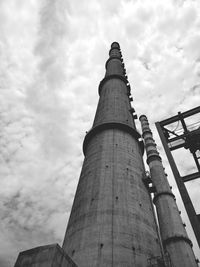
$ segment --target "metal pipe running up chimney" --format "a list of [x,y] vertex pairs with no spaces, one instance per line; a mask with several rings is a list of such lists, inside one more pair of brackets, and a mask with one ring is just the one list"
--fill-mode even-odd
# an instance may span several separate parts
[[145,146],[147,157],[147,163],[149,166],[152,183],[154,184],[156,190],[153,201],[156,207],[160,231],[164,249],[170,257],[171,261],[173,267],[192,267],[197,265],[194,254],[192,248],[192,243],[188,237],[185,229],[175,201],[175,197],[171,191],[162,163],[161,158],[158,153],[154,139],[151,130],[150,130],[148,121],[146,116],[142,115],[139,119],[140,119],[142,130]]

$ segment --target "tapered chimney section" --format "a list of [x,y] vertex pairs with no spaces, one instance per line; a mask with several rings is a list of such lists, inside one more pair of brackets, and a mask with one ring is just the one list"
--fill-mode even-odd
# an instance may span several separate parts
[[142,147],[139,141],[140,135],[136,129],[134,121],[135,116],[133,107],[131,107],[130,88],[125,69],[120,48],[118,42],[113,42],[109,54],[110,56],[106,63],[106,73],[104,79],[100,82],[99,89],[99,93],[100,97],[92,129],[86,135],[83,145],[83,149],[85,157],[74,201],[65,236],[63,246],[65,251],[79,267],[120,267],[124,266],[129,267],[137,266],[144,267],[148,266],[149,258],[161,257],[161,252],[156,223],[153,211],[150,195],[143,181],[145,174],[144,165],[142,155]]
[[[147,160],[154,186],[149,188],[146,183],[149,179],[146,174],[143,159],[143,150],[144,146],[140,135],[137,131],[134,121],[137,117],[134,109],[131,105],[130,86],[124,65],[119,44],[115,41],[111,46],[106,66],[106,74],[99,86],[99,101],[92,129],[86,134],[83,144],[83,150],[85,157],[62,248],[56,244],[44,246],[21,252],[16,262],[15,267],[35,266],[40,267],[48,266],[63,267],[154,267],[197,267],[191,246],[191,242],[186,233],[172,193],[166,178],[163,168],[146,116],[140,116],[147,155]],[[158,226],[156,221],[150,192],[155,192],[154,203],[156,207],[162,240],[165,251],[170,257],[172,264],[164,264],[161,241],[158,232]]]
[[153,201],[156,207],[160,229],[160,231],[164,249],[169,256],[173,267],[196,267],[197,265],[194,254],[192,248],[192,243],[188,237],[184,226],[177,207],[174,196],[171,190],[165,174],[163,166],[152,135],[147,118],[144,114],[140,118],[145,145],[147,157],[147,162],[149,166],[151,179],[156,189]]

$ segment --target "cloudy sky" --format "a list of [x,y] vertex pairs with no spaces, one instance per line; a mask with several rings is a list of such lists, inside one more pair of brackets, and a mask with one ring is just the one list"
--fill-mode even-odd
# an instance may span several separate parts
[[[39,245],[62,242],[83,159],[82,150],[82,142],[86,131],[91,127],[98,99],[98,85],[105,72],[104,65],[107,58],[111,42],[116,41],[120,43],[130,83],[132,87],[133,103],[138,115],[144,114],[148,115],[170,179],[175,194],[190,236],[193,241],[196,256],[200,258],[196,242],[183,208],[172,176],[155,130],[154,122],[198,106],[200,101],[200,1],[190,0],[163,1],[159,0],[100,0],[0,0],[0,123],[1,127],[0,150],[1,173],[0,184],[0,267],[12,267],[19,252]],[[197,213],[200,213],[198,202],[200,183],[196,181],[188,184]],[[179,160],[181,166],[191,167],[192,162],[182,155]]]

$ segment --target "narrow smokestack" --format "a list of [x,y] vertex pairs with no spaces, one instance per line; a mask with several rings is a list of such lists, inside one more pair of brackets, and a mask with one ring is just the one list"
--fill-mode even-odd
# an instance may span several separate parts
[[171,262],[173,267],[190,267],[197,266],[192,248],[192,243],[188,237],[181,218],[175,201],[175,197],[171,191],[162,163],[162,162],[156,147],[151,130],[150,130],[148,121],[146,116],[142,115],[140,118],[143,135],[147,157],[147,163],[149,166],[151,178],[156,190],[153,201],[156,207],[162,240],[165,252],[170,256]]

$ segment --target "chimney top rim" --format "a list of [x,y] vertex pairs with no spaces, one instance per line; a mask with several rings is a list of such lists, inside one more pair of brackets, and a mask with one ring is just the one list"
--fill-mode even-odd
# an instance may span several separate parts
[[115,41],[115,43],[114,41],[111,45],[111,48],[117,47],[115,48],[120,48],[120,47],[119,43]]

